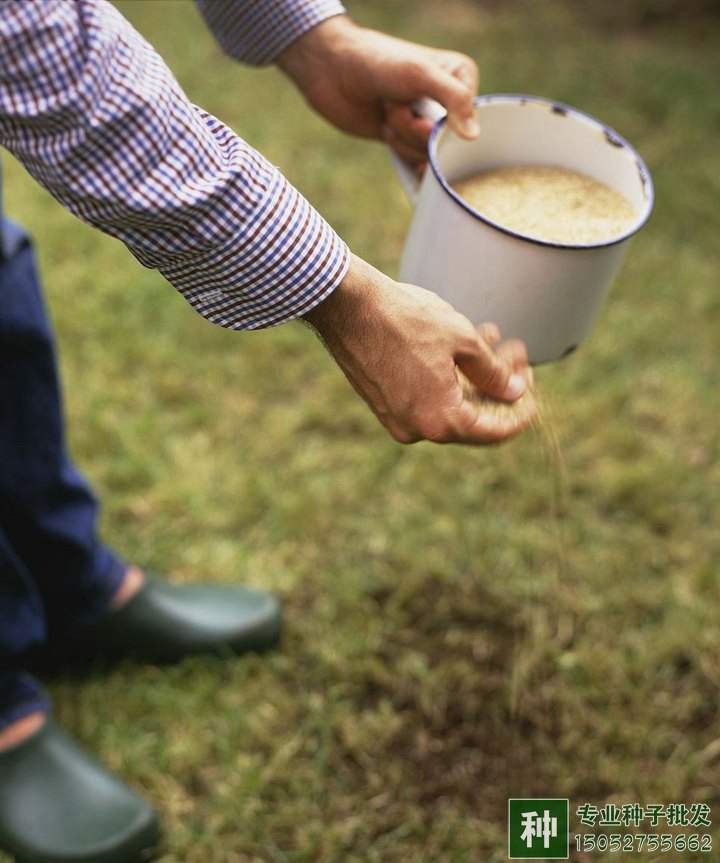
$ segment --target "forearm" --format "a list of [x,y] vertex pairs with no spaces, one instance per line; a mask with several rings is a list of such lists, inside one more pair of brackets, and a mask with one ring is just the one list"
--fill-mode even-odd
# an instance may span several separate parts
[[337,15],[325,20],[286,47],[275,59],[276,65],[303,91],[305,82],[332,71],[332,75],[342,71],[343,61],[347,59],[347,53],[352,47],[356,34],[361,28],[347,15]]
[[76,216],[123,241],[143,265],[159,269],[203,316],[230,328],[257,328],[299,316],[337,287],[347,266],[347,249],[330,228],[278,171],[222,123],[190,103],[159,56],[112,6],[100,0],[76,0],[49,4],[0,4],[0,142],[19,158],[34,177]]

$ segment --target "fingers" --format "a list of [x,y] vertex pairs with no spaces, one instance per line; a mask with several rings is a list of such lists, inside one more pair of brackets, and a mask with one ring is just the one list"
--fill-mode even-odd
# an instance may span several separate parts
[[388,143],[404,158],[415,163],[426,160],[427,155],[427,143],[433,123],[426,118],[417,116],[413,111],[410,105],[394,102],[385,102],[384,107],[385,118],[382,132],[384,140]]
[[456,51],[444,51],[443,64],[452,75],[464,84],[474,97],[477,93],[480,82],[480,75],[476,62],[465,54],[461,54]]
[[510,364],[514,371],[523,375],[527,382],[528,387],[532,388],[534,384],[534,375],[532,367],[529,364],[527,348],[524,342],[518,339],[513,339],[505,342],[497,347],[497,352],[504,360]]
[[499,444],[519,434],[530,425],[536,414],[536,404],[531,392],[527,391],[520,399],[511,404],[485,399],[478,399],[474,393],[459,393],[454,407],[444,411],[438,408],[418,418],[416,422],[388,429],[396,440],[402,443],[413,443],[424,439],[436,443],[453,443],[475,445]]
[[481,445],[498,444],[514,437],[527,428],[536,416],[537,408],[532,393],[528,390],[522,398],[510,405],[488,401],[465,401],[458,424],[456,436],[452,442]]
[[[426,440],[435,443],[452,443],[472,445],[490,445],[502,443],[521,433],[532,423],[537,413],[537,406],[532,391],[528,388],[519,399],[511,403],[496,400],[481,396],[463,375],[456,370],[455,379],[451,380],[449,376],[440,386],[432,398],[419,405],[403,420],[385,424],[395,440],[405,444]],[[515,341],[500,347],[508,356],[508,360],[516,362],[519,368],[523,368],[525,349],[521,342]]]
[[528,358],[527,349],[524,342],[518,339],[510,339],[499,345],[496,351],[499,356],[507,362],[513,369],[518,370],[525,368],[528,364]]
[[527,348],[521,340],[513,339],[499,344],[501,336],[499,329],[495,324],[487,323],[477,327],[478,335],[492,347],[497,345],[496,352],[499,358],[507,364],[514,373],[522,375],[526,382],[526,390],[514,403],[496,402],[488,399],[478,398],[479,393],[464,380],[463,392],[465,397],[453,437],[450,442],[484,445],[500,443],[513,437],[525,429],[535,417],[537,408],[531,389],[533,382],[533,374],[528,362]]
[[426,154],[424,150],[418,151],[418,149],[396,139],[393,133],[389,130],[384,129],[382,134],[385,141],[397,155],[406,162],[413,166],[417,166],[425,163],[426,159]]
[[[427,141],[433,123],[425,118],[415,116],[411,107],[411,99],[425,96],[437,100],[448,111],[448,125],[462,137],[470,139],[477,137],[479,129],[475,114],[474,98],[478,88],[478,68],[474,61],[465,55],[456,52],[422,48],[417,50],[418,55],[406,64],[403,71],[404,88],[409,98],[405,101],[384,102],[385,118],[381,136],[405,158],[415,163],[425,156]],[[405,148],[416,151],[409,155]]]
[[471,92],[473,96],[477,93],[479,86],[479,71],[476,63],[468,56],[451,52],[448,59],[448,67],[453,75],[459,79]]
[[501,335],[499,327],[495,324],[490,322],[486,322],[477,326],[477,332],[480,337],[490,345],[493,346],[497,344],[501,339]]
[[423,84],[427,95],[441,103],[448,111],[448,125],[460,136],[469,139],[476,138],[480,130],[476,119],[473,99],[477,92],[478,82],[478,71],[476,65],[472,59],[461,54],[442,51],[438,64],[429,64],[423,67],[424,80]]
[[457,365],[475,387],[480,394],[496,399],[507,401],[515,401],[524,393],[527,387],[526,377],[521,371],[521,366],[515,367],[513,363],[515,354],[510,362],[506,356],[496,351],[482,338],[477,338],[471,346],[465,347],[455,355]]

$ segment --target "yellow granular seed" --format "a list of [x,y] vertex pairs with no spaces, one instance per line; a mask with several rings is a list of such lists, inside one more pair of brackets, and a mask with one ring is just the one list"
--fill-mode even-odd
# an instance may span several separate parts
[[[538,660],[550,636],[557,641],[566,637],[560,630],[568,627],[568,619],[548,619],[546,612],[538,601],[539,591],[574,591],[574,580],[571,570],[564,524],[564,515],[568,508],[569,482],[551,403],[536,384],[513,403],[499,402],[480,395],[470,381],[458,370],[458,378],[466,398],[481,406],[483,411],[491,413],[503,421],[515,419],[523,422],[529,410],[535,411],[531,424],[542,449],[548,481],[549,527],[552,533],[554,548],[551,554],[554,559],[555,583],[541,588],[529,576],[524,601],[525,629],[519,631],[516,640],[508,693],[508,706],[512,721],[521,718],[527,709],[524,702],[529,691]],[[557,626],[557,631],[548,632],[548,626]]]
[[625,197],[605,184],[578,172],[558,167],[535,165],[526,165],[492,169],[453,183],[453,189],[480,213],[501,226],[535,239],[565,244],[587,244],[609,241],[621,235],[631,227],[637,215],[633,207]]
[[529,389],[514,402],[504,402],[480,395],[475,387],[461,371],[456,366],[456,373],[466,399],[482,407],[483,413],[492,415],[501,421],[513,423],[517,420],[523,422],[529,413],[535,409],[536,400],[533,392]]

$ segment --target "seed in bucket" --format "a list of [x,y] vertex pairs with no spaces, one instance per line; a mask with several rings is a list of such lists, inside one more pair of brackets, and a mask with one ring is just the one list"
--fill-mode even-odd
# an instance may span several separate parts
[[621,194],[603,183],[583,174],[564,168],[540,165],[525,165],[498,168],[481,172],[452,184],[453,188],[476,210],[499,225],[535,239],[566,244],[581,244],[600,243],[622,236],[636,220],[637,214],[629,201]]

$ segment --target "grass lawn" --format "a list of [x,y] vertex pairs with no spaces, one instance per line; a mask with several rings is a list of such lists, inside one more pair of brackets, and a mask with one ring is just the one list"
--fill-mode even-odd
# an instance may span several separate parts
[[[103,496],[105,537],[125,555],[175,579],[250,583],[279,592],[286,605],[287,634],[282,650],[266,657],[190,661],[170,670],[126,665],[99,679],[51,684],[57,715],[70,732],[161,807],[167,830],[164,863],[492,863],[506,859],[505,814],[508,797],[570,797],[572,804],[708,802],[720,824],[720,401],[717,384],[720,337],[720,89],[720,32],[709,24],[622,31],[592,26],[555,1],[478,6],[467,0],[350,3],[358,20],[410,38],[466,50],[480,61],[483,92],[527,92],[567,101],[609,122],[636,145],[653,171],[658,196],[654,218],[636,241],[591,340],[568,361],[537,373],[552,407],[567,471],[566,494],[555,496],[557,467],[535,434],[495,450],[396,445],[376,423],[308,330],[297,324],[255,334],[235,334],[207,325],[156,273],[142,269],[120,244],[77,223],[5,156],[7,211],[33,230],[61,347],[72,450]],[[361,255],[393,273],[411,216],[382,147],[345,138],[314,117],[277,71],[245,69],[222,57],[189,1],[121,2],[122,10],[165,57],[192,99],[225,120],[284,170]],[[575,860],[720,860],[717,850],[708,855],[574,855]]]

